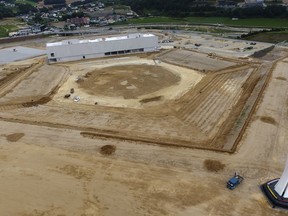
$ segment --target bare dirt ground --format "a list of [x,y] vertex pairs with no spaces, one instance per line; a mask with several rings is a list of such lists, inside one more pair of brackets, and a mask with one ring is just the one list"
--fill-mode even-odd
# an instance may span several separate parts
[[[159,66],[143,65],[124,65],[122,66],[115,66],[103,68],[104,69],[86,73],[83,78],[80,79],[76,82],[79,83],[79,87],[83,89],[91,95],[103,95],[112,97],[116,96],[124,96],[124,99],[132,99],[144,94],[148,94],[157,91],[161,89],[175,84],[180,81],[180,77],[178,77],[172,73]],[[159,83],[159,79],[163,80],[163,82]]]
[[[258,185],[270,179],[280,177],[286,158],[288,148],[285,142],[287,134],[287,114],[288,76],[286,72],[288,59],[268,60],[272,56],[281,53],[280,57],[287,57],[287,50],[275,50],[261,59],[249,59],[239,66],[205,74],[182,66],[136,56],[122,58],[49,65],[42,61],[33,60],[28,68],[27,61],[16,63],[20,69],[12,76],[14,69],[5,64],[5,73],[0,90],[1,96],[0,111],[0,188],[2,195],[0,199],[1,215],[45,216],[68,215],[200,215],[288,215],[285,211],[271,208],[262,194]],[[240,138],[234,154],[190,148],[166,146],[173,144],[221,150],[223,145],[211,138],[228,136],[232,125],[239,129]],[[235,191],[226,190],[225,182],[236,171],[246,179]],[[149,92],[147,82],[140,95],[139,90],[128,99],[124,97],[129,90],[141,89],[140,80],[148,78],[155,91]],[[92,81],[106,92],[94,91],[91,95]],[[116,95],[105,91],[112,87],[122,87]],[[74,87],[75,93],[68,100],[62,97]],[[240,123],[243,118],[250,120],[243,126],[247,130],[241,130]],[[81,95],[81,100],[77,103],[71,99],[76,95]],[[140,73],[131,75],[131,69],[139,68]],[[110,74],[121,73],[116,81]],[[88,81],[87,87],[80,85]],[[130,65],[126,71],[124,65]],[[167,82],[159,82],[167,78]],[[44,76],[51,72],[50,76]],[[166,145],[154,145],[158,143]]]
[[[160,55],[159,58],[160,60],[168,62],[174,64],[182,65],[183,66],[204,72],[208,72],[220,70],[229,67],[235,66],[238,62],[233,62],[230,58],[230,61],[226,61],[222,58],[223,59],[212,55],[214,54],[210,52],[211,56],[207,55],[207,53],[202,53],[185,50],[172,49],[170,52],[166,52],[164,55]],[[190,60],[193,59],[192,61]]]
[[[217,64],[221,67],[211,73],[207,72],[203,73],[182,66],[181,61],[176,65],[161,62],[165,59],[165,54],[158,60],[151,54],[118,58],[94,60],[85,62],[78,62],[53,65],[39,64],[39,70],[30,70],[29,76],[23,80],[17,78],[19,85],[4,94],[0,102],[0,107],[4,112],[0,116],[5,119],[21,122],[27,122],[31,124],[48,125],[55,127],[65,127],[78,129],[84,137],[94,138],[98,136],[138,141],[151,142],[160,144],[182,146],[218,150],[233,151],[235,147],[233,138],[226,141],[225,137],[229,134],[255,86],[260,78],[260,73],[257,69],[260,64],[237,59],[231,60],[233,64],[227,64],[228,58]],[[195,67],[200,63],[210,66],[215,63],[215,59],[202,54],[195,59],[191,58],[191,65],[195,60]],[[180,55],[182,51],[169,52],[169,58]],[[71,88],[75,89],[68,99],[64,99],[64,95],[69,94]],[[47,80],[45,75],[49,71],[53,71]],[[76,103],[72,100],[78,96],[81,100]],[[252,106],[255,101],[251,100],[248,105]],[[249,112],[240,118],[246,119]],[[238,131],[243,127],[239,127],[233,131]],[[183,50],[184,55],[190,52]]]
[[[268,43],[263,43],[257,42],[256,45],[251,45],[249,41],[238,40],[234,39],[234,40],[230,39],[220,38],[209,35],[202,34],[196,35],[192,33],[183,33],[179,32],[179,33],[172,35],[177,38],[172,44],[172,45],[186,49],[199,51],[206,53],[215,53],[220,56],[225,57],[231,58],[231,56],[244,57],[248,57],[256,51],[258,51],[273,45]],[[252,47],[252,49],[247,50],[247,47]]]

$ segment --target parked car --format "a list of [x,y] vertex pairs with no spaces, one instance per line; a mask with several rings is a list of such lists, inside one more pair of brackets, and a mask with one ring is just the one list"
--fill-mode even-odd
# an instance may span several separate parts
[[80,101],[80,97],[79,96],[75,96],[73,99],[75,103],[76,102]]

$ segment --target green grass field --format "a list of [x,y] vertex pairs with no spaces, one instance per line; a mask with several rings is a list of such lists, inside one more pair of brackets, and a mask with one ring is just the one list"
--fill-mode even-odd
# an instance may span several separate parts
[[248,27],[255,26],[265,27],[276,28],[287,28],[288,26],[288,19],[270,18],[256,18],[252,19],[241,19],[233,21],[234,20],[230,19],[226,21],[225,22],[226,25],[246,26],[250,26]]
[[36,6],[38,4],[34,2],[33,1],[25,0],[16,0],[16,3],[29,4],[33,6]]
[[231,18],[225,17],[190,17],[178,19],[177,18],[163,17],[147,17],[149,18],[144,18],[132,19],[128,20],[128,23],[133,24],[142,24],[163,23],[168,24],[166,23],[175,24],[219,24],[237,26],[257,27],[284,28],[288,28],[288,19],[270,18],[252,18],[246,19],[232,20]]
[[274,43],[278,43],[284,41],[288,41],[288,30],[284,31],[278,32],[267,32],[259,33],[255,35],[252,35],[244,38],[244,40],[250,40],[263,42]]
[[9,36],[9,32],[15,31],[19,28],[17,26],[13,25],[0,25],[0,38],[4,37],[8,37]]
[[144,18],[130,19],[129,18],[128,23],[133,24],[139,24],[156,23],[185,23],[185,20],[183,19],[179,19],[167,17],[146,17],[148,18]]

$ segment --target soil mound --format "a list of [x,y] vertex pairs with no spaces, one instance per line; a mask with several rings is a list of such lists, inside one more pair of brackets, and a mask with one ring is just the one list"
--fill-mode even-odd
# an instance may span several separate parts
[[6,136],[7,141],[12,142],[16,142],[22,138],[25,134],[23,133],[12,133],[14,134],[10,134]]
[[260,119],[261,121],[266,123],[276,125],[277,123],[274,118],[266,116],[262,116]]
[[209,171],[216,172],[221,171],[225,168],[225,164],[224,164],[219,161],[215,160],[210,160],[208,159],[204,161],[204,167]]
[[105,145],[100,148],[100,153],[103,155],[110,155],[114,154],[116,150],[116,146],[112,145]]

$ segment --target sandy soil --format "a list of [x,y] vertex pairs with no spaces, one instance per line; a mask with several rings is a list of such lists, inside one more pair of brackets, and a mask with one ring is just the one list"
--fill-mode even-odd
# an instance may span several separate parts
[[[232,56],[245,57],[249,56],[255,52],[271,46],[269,43],[265,43],[257,42],[256,45],[252,45],[252,50],[244,49],[251,45],[249,41],[238,40],[219,38],[208,35],[200,34],[196,35],[192,33],[188,34],[180,33],[174,36],[179,39],[172,44],[175,46],[182,47],[186,49],[189,49],[207,53],[214,53],[218,56],[224,56],[229,58]],[[200,46],[195,46],[195,44],[200,44]]]
[[[227,146],[225,138],[237,120],[246,101],[257,82],[257,65],[250,63],[243,64],[215,72],[206,74],[187,68],[166,63],[159,60],[153,60],[153,56],[149,55],[129,56],[117,58],[101,59],[89,61],[50,65],[42,64],[38,70],[31,69],[24,80],[16,76],[10,83],[18,83],[5,91],[5,96],[0,101],[0,117],[15,121],[61,128],[66,127],[81,130],[83,136],[92,138],[100,136],[128,140],[151,142],[161,144],[192,147],[206,149],[221,150],[226,145],[225,151],[231,151],[235,140],[227,140],[233,144]],[[64,98],[72,88],[74,89],[69,98]],[[204,65],[207,55],[202,55],[202,61]],[[53,71],[47,79],[45,75],[49,71]],[[80,101],[74,102],[76,96],[80,96]],[[250,105],[254,105],[252,100]],[[25,69],[22,73],[26,74]]]
[[[7,103],[15,103],[16,100],[18,104],[19,103],[23,103],[28,101],[35,100],[44,96],[49,96],[51,91],[57,87],[65,77],[68,73],[63,67],[51,66],[45,65],[39,68],[40,69],[33,73],[25,79],[10,92],[0,99],[0,104]],[[37,86],[40,84],[46,87],[41,89],[41,86]]]
[[[200,82],[204,75],[193,70],[180,67],[158,61],[155,61],[134,56],[130,57],[118,58],[116,63],[114,59],[98,60],[74,64],[68,64],[71,74],[67,81],[63,84],[54,98],[57,102],[74,103],[72,100],[63,99],[63,95],[67,94],[72,87],[75,91],[71,98],[77,95],[81,97],[81,103],[88,104],[93,104],[96,102],[100,105],[112,107],[122,107],[141,108],[150,104],[142,104],[140,100],[159,96],[163,97],[167,100],[176,99],[180,97],[186,92]],[[97,91],[93,90],[94,83],[89,83],[86,76],[94,72],[97,73],[105,73],[99,77],[96,84],[102,88],[101,92],[97,87]],[[119,68],[126,67],[126,65],[130,65],[131,69],[130,73],[135,70],[145,70],[143,78],[141,73],[137,75],[129,75],[128,70],[123,71],[119,71]],[[84,92],[82,87],[84,83],[79,83],[79,80],[87,80],[88,85],[85,85]],[[163,70],[161,77],[158,73],[157,66]],[[114,78],[108,74],[111,73],[120,73]],[[154,82],[148,82],[149,78],[154,80]],[[118,88],[117,91],[113,91],[114,88]],[[164,102],[158,100],[158,104]],[[151,70],[146,69],[151,66]],[[123,91],[119,91],[120,87]]]
[[[77,82],[82,89],[87,92],[91,95],[99,95],[110,96],[114,97],[121,96],[125,99],[132,99],[136,98],[141,95],[151,93],[156,91],[176,84],[180,81],[180,77],[175,76],[174,74],[166,70],[162,66],[140,65],[125,65],[121,66],[107,67],[100,70],[90,72],[85,74],[84,77],[80,78]],[[163,81],[159,83],[159,79]]]
[[172,63],[190,68],[192,68],[202,72],[208,72],[220,70],[229,67],[235,66],[238,62],[233,62],[230,58],[230,61],[219,58],[216,55],[216,53],[211,53],[211,57],[205,53],[200,53],[186,50],[176,49],[172,49],[171,52],[168,52],[163,55],[160,55],[159,58],[160,59],[167,62]]
[[[213,106],[219,106],[217,117],[226,114],[221,102],[229,101],[222,95],[228,95],[231,110],[238,108],[231,106],[242,91],[249,88],[246,80],[250,79],[252,75],[266,74],[268,69],[242,65],[234,74],[226,71],[204,76],[198,73],[191,76],[202,82],[186,82],[186,93],[178,95],[174,92],[169,94],[176,98],[174,106],[155,104],[142,110],[126,107],[126,115],[121,115],[123,108],[75,103],[64,102],[63,94],[78,85],[75,81],[78,76],[102,67],[104,62],[79,62],[67,68],[62,65],[45,65],[41,62],[21,71],[17,76],[11,78],[7,84],[2,84],[0,90],[7,97],[20,97],[14,92],[6,92],[10,89],[22,89],[24,95],[34,92],[23,87],[23,83],[29,85],[28,79],[39,87],[43,86],[43,71],[47,72],[52,68],[62,75],[51,75],[55,83],[46,82],[45,86],[52,91],[50,99],[43,104],[31,103],[24,107],[8,105],[0,106],[0,192],[0,208],[1,216],[58,216],[131,215],[184,216],[193,215],[240,216],[244,215],[275,216],[288,215],[287,211],[272,209],[259,189],[259,185],[271,179],[280,177],[286,160],[288,147],[286,143],[288,123],[287,115],[288,111],[287,104],[288,94],[287,75],[288,57],[275,65],[265,89],[234,154],[180,147],[172,147],[154,144],[159,140],[169,137],[182,137],[192,139],[204,139],[208,136],[200,130],[208,121],[196,127],[192,125],[188,126],[193,118],[177,113],[181,107],[176,104],[184,98],[187,104],[193,103],[187,100],[193,94],[203,109],[211,108],[206,113],[209,118]],[[145,137],[150,138],[154,135],[154,142],[131,141],[97,136],[85,136],[82,131],[94,131],[94,126],[104,134],[115,128],[121,128],[126,136]],[[226,189],[226,182],[236,171],[245,178],[243,183],[233,191]],[[107,145],[115,146],[115,151],[108,155],[104,155],[100,148]],[[176,70],[181,77],[189,77],[188,69],[179,74],[179,66],[173,66],[170,72]],[[56,93],[53,88],[65,79],[65,74],[71,75]],[[222,166],[217,172],[207,166],[212,161]],[[34,95],[45,95],[48,89],[44,88]],[[273,66],[266,57],[265,65]],[[197,92],[189,92],[191,85]],[[175,115],[167,115],[172,110]],[[288,55],[282,50],[283,57]],[[201,99],[199,95],[206,96]],[[209,103],[205,104],[206,98]]]
[[[274,71],[261,103],[236,153],[232,155],[207,151],[179,148],[171,148],[112,140],[91,139],[83,138],[77,131],[66,129],[60,129],[21,124],[2,121],[0,125],[1,129],[0,144],[1,151],[0,156],[0,186],[3,196],[0,197],[0,207],[2,215],[45,215],[49,216],[64,215],[193,215],[221,215],[225,216],[256,215],[262,216],[279,215],[288,215],[284,210],[272,209],[262,194],[258,186],[269,179],[279,177],[283,168],[287,153],[286,139],[288,122],[286,117],[287,113],[288,76],[285,70],[287,63],[283,62],[278,64]],[[230,191],[225,188],[225,181],[232,175],[235,170],[245,177],[244,182],[234,191]],[[225,166],[224,170],[215,173],[206,170],[204,165],[206,158],[221,161]],[[101,156],[99,151],[102,145],[112,144],[116,146],[116,152],[110,156]],[[277,124],[271,124],[261,120],[261,116],[268,116],[274,119]],[[22,137],[17,141],[8,138],[12,135],[16,136],[21,133]]]

